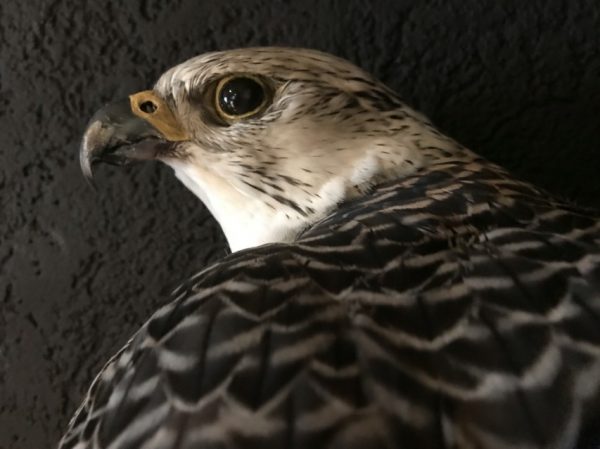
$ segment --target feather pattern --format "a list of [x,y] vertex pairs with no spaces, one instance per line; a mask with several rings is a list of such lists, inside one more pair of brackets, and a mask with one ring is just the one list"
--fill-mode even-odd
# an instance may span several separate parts
[[307,229],[291,243],[277,243],[237,252],[188,280],[173,293],[172,301],[156,312],[98,375],[60,444],[60,449],[273,448],[552,448],[595,447],[600,441],[600,222],[594,214],[554,200],[536,188],[516,180],[500,168],[475,156],[435,161],[414,174],[380,185],[364,196],[345,202],[334,213]]

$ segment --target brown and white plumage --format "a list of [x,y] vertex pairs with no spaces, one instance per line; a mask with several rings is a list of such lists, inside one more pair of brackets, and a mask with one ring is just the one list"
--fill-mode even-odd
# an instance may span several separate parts
[[[165,161],[206,204],[220,222],[234,250],[270,243],[234,253],[185,282],[99,374],[60,444],[61,448],[446,448],[557,448],[592,447],[600,443],[600,220],[593,214],[562,203],[480,158],[436,131],[428,121],[402,104],[393,92],[347,62],[313,51],[262,48],[202,55],[166,72],[151,94],[174,115],[181,139],[170,139],[161,124],[149,121],[163,136],[152,135],[152,157]],[[265,77],[273,83],[273,100],[259,115],[225,124],[215,120],[207,91],[214,82],[233,73]],[[147,157],[147,148],[114,144],[114,115],[103,112],[92,121],[84,139],[81,162],[87,171],[94,157],[111,161]]]

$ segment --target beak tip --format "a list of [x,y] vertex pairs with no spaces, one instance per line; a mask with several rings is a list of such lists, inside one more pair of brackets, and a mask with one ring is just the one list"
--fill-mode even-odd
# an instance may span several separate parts
[[93,176],[90,159],[86,156],[84,156],[83,151],[80,155],[80,168],[83,175],[86,179],[91,179],[94,177]]
[[109,104],[100,109],[93,115],[84,132],[82,141],[79,150],[79,159],[81,171],[88,184],[93,185],[93,168],[97,162],[103,162],[115,165],[124,165],[132,161],[156,159],[157,153],[164,143],[164,135],[145,119],[132,112],[130,99]]
[[96,136],[100,127],[93,123],[93,125],[88,127],[84,135],[80,148],[79,155],[80,169],[87,183],[95,190],[95,186],[93,182],[93,172],[92,167],[95,157],[94,152]]
[[88,159],[81,158],[80,163],[81,169],[83,176],[85,179],[87,184],[94,190],[96,190],[96,186],[94,182],[91,161]]

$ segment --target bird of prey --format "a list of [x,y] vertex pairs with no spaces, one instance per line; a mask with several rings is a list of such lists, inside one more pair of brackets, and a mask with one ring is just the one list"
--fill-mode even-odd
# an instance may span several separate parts
[[166,71],[153,88],[102,108],[88,124],[80,152],[82,169],[88,177],[95,162],[121,164],[136,160],[158,159],[173,168],[177,177],[205,204],[222,227],[233,253],[187,280],[100,371],[60,443],[60,449],[375,448],[580,448],[600,445],[600,222],[597,215],[556,199],[476,155],[436,129],[427,118],[405,105],[394,91],[351,63],[317,51],[285,48],[252,48],[202,54]]

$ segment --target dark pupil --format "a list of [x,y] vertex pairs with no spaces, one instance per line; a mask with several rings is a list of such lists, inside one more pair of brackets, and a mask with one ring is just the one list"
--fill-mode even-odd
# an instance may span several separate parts
[[219,103],[223,112],[229,115],[234,116],[244,115],[244,114],[255,111],[262,103],[264,98],[264,94],[262,86],[255,80],[248,78],[241,77],[235,78],[225,83],[219,95]]

